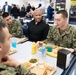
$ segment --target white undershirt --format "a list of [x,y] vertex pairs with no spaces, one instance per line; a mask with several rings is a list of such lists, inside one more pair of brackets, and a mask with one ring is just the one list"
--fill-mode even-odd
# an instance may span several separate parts
[[8,5],[6,5],[5,8],[5,12],[8,12]]
[[37,22],[35,22],[35,25],[37,25]]

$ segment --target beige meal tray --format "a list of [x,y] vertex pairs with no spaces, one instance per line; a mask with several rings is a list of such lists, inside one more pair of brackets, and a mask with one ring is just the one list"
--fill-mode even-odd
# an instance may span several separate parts
[[[56,67],[50,64],[46,63],[45,62],[41,68],[37,63],[34,67],[30,68],[30,70],[31,72],[36,74],[37,75],[53,75],[56,71]],[[29,67],[33,66],[28,62],[26,62],[22,64],[24,65],[24,66],[29,69]]]
[[9,55],[13,54],[17,52],[17,50],[11,47],[10,52],[9,50]]
[[21,43],[28,40],[28,38],[26,36],[25,38],[21,38],[16,41],[17,44]]
[[[64,47],[60,47],[55,45],[50,44],[46,44],[47,48],[48,46],[51,47],[52,47],[52,52],[50,52],[46,51],[46,54],[52,57],[57,58],[57,54],[59,50],[63,48]],[[40,46],[39,50],[41,51],[42,46],[41,48]]]

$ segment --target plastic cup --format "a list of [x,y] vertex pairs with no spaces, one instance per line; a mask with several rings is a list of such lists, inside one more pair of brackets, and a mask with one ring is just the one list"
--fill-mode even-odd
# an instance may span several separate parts
[[11,43],[13,48],[16,48],[16,42],[15,41]]
[[47,50],[48,52],[52,52],[52,47],[49,47],[48,45]]

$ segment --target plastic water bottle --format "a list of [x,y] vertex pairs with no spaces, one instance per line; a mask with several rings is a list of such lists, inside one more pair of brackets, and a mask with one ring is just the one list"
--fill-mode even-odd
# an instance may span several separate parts
[[42,57],[45,57],[46,55],[46,47],[44,46],[42,46]]
[[42,46],[41,55],[39,55],[40,57],[39,56],[38,66],[42,68],[43,68],[45,60],[46,60],[46,47],[44,46]]

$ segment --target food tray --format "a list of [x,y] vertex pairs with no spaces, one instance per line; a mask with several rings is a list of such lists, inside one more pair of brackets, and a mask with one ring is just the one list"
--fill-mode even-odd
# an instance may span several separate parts
[[[55,58],[57,58],[57,54],[59,50],[63,48],[64,47],[60,47],[55,45],[50,44],[46,44],[46,47],[51,47],[52,48],[52,52],[50,52],[47,50],[46,49],[46,54]],[[41,48],[42,48],[41,46],[38,50],[42,51],[41,50]]]
[[[56,67],[50,64],[44,62],[42,67],[39,66],[39,63],[35,64],[32,68],[31,66],[34,64],[31,64],[31,63],[27,61],[28,62],[24,62],[23,65],[31,71],[31,72],[36,74],[37,75],[53,75],[56,71]],[[49,66],[49,70],[48,68]],[[31,67],[31,68],[30,69],[30,67]]]
[[28,39],[26,36],[25,38],[21,38],[16,41],[17,44],[27,41]]
[[10,52],[9,50],[9,55],[16,53],[18,51],[16,49],[11,47]]

